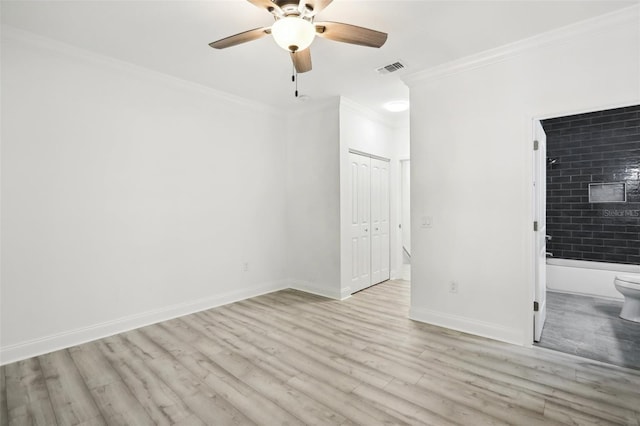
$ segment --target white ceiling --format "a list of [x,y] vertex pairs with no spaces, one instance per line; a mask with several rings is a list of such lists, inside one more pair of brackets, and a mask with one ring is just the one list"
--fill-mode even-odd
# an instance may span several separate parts
[[[269,37],[223,50],[215,50],[207,46],[209,42],[249,29],[270,25],[273,20],[269,14],[244,0],[204,1],[79,1],[1,1],[1,23],[42,35],[101,54],[280,108],[296,107],[291,80],[291,64],[288,55]],[[312,46],[313,71],[300,75],[300,92],[314,99],[342,95],[380,112],[385,101],[408,98],[409,94],[398,73],[380,77],[374,69],[400,59],[409,67],[404,73],[410,73],[638,3],[638,1],[590,0],[548,1],[399,1],[336,0],[316,16],[316,20],[345,22],[390,33],[387,42],[381,49],[362,47],[316,38]]]

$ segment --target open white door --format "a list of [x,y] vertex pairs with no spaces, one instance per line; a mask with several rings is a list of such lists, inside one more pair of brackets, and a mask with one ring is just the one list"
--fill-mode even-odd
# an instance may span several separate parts
[[535,254],[535,287],[534,310],[534,341],[540,341],[546,317],[546,135],[540,121],[535,119],[534,125],[534,210]]

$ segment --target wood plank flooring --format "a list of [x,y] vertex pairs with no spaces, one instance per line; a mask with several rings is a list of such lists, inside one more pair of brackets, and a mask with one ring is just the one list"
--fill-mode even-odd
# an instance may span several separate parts
[[0,417],[2,425],[94,425],[115,424],[146,425],[235,425],[254,424],[273,425],[298,424],[357,425],[402,424],[463,425],[505,424],[535,425],[566,424],[609,424],[640,425],[640,372],[537,348],[531,349],[505,344],[408,320],[409,286],[407,282],[389,281],[354,295],[346,301],[334,301],[292,290],[285,290],[168,321],[1,367],[0,372]]

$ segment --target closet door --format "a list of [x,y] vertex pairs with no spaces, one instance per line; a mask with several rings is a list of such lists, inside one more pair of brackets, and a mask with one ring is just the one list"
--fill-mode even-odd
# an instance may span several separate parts
[[377,284],[390,278],[390,243],[389,232],[390,228],[389,221],[390,208],[389,201],[389,164],[388,162],[375,159],[371,159],[371,268],[372,284]]
[[350,153],[350,163],[351,219],[351,262],[352,266],[351,281],[351,286],[353,293],[371,285],[371,249],[370,202],[370,195],[371,159],[367,157]]

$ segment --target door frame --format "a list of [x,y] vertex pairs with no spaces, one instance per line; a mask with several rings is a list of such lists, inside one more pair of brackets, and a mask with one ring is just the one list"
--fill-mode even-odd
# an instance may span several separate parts
[[[408,274],[405,274],[403,261],[405,238],[404,239],[405,226],[409,225],[409,234],[411,234],[411,213],[409,208],[409,223],[404,222],[404,210],[403,208],[405,199],[408,199],[409,205],[410,208],[411,204],[411,192],[405,193],[403,185],[404,172],[407,162],[410,168],[411,158],[400,158],[399,161],[400,188],[399,195],[399,202],[398,223],[403,226],[399,230],[399,247],[396,247],[398,259],[397,263],[399,266],[399,274],[402,279],[410,282],[411,274],[411,265],[409,265]],[[410,188],[411,181],[411,177],[409,174],[408,179]]]
[[[533,208],[535,195],[531,183],[534,177],[535,170],[533,170],[534,158],[535,153],[531,148],[534,122],[537,120],[541,122],[548,119],[594,112],[611,109],[628,107],[638,105],[640,100],[617,103],[611,103],[599,105],[595,105],[572,109],[558,110],[554,112],[542,112],[534,115],[530,115],[526,121],[526,136],[525,141],[528,154],[526,157],[526,164],[529,168],[529,178],[527,184],[527,190],[530,191],[530,202],[529,215],[527,223],[527,232],[531,235],[530,244],[531,249],[529,270],[528,277],[528,293],[526,303],[526,309],[527,317],[525,335],[528,337],[524,346],[538,348],[540,347],[534,344],[534,321],[532,313],[536,287],[535,274],[535,258],[536,254],[535,245],[535,234],[530,232],[531,225],[535,220]],[[546,180],[546,168],[543,173]]]
[[[546,169],[546,133],[540,120],[534,120],[532,124],[533,128],[532,136],[534,153],[533,160],[533,208],[534,224],[533,228],[534,234],[533,248],[534,252],[534,288],[535,292],[533,306],[534,328],[533,342],[539,342],[546,317],[546,199],[547,192],[546,187],[547,174]],[[539,127],[541,134],[537,131]]]

